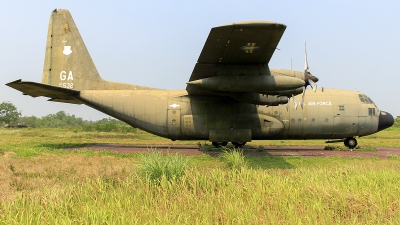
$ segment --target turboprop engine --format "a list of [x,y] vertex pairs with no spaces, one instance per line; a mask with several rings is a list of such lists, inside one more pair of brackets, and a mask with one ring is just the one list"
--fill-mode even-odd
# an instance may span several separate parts
[[270,76],[272,75],[264,76],[228,76],[217,76],[205,78],[188,82],[187,84],[195,85],[200,87],[214,91],[233,92],[243,92],[262,93],[266,91],[282,91],[295,89],[304,86],[305,84],[304,80],[295,77],[285,76]]

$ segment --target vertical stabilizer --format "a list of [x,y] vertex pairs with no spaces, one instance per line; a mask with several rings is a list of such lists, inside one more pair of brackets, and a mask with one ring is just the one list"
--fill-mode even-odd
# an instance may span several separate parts
[[80,34],[69,11],[64,9],[52,11],[49,24],[46,48],[44,67],[42,78],[42,83],[43,83],[70,89],[82,90],[99,89],[103,89],[105,81],[100,77]]

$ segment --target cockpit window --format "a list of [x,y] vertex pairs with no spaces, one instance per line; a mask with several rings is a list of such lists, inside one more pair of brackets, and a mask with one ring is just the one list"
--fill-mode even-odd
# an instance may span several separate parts
[[374,104],[374,102],[367,96],[363,94],[359,94],[360,101],[363,103],[368,104]]

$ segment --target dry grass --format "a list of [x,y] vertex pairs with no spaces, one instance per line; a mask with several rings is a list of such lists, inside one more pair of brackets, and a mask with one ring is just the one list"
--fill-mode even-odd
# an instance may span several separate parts
[[[113,153],[88,151],[72,152],[61,151],[54,149],[58,147],[91,143],[124,143],[135,144],[137,140],[151,142],[151,136],[136,134],[127,134],[126,138],[120,138],[126,134],[108,133],[77,133],[70,131],[49,129],[44,131],[32,130],[0,130],[2,136],[0,162],[0,224],[208,224],[400,224],[400,160],[397,156],[386,159],[368,158],[341,158],[337,157],[315,158],[291,157],[243,157],[247,166],[239,170],[232,170],[225,167],[225,162],[209,156],[192,156],[189,165],[180,179],[161,179],[158,185],[153,185],[149,178],[143,177],[139,172],[140,157],[133,155],[127,156]],[[391,141],[398,137],[398,133],[383,133],[383,139]],[[164,144],[163,139],[154,138]]]
[[31,158],[16,158],[15,154],[5,153],[0,159],[0,192],[0,200],[7,198],[12,198],[15,194],[22,193],[41,193],[43,189],[52,187],[61,189],[66,186],[73,184],[78,180],[92,179],[99,177],[115,177],[125,179],[128,171],[135,167],[135,159],[118,158],[111,156],[66,155],[44,155]]
[[[1,170],[6,172],[1,175],[0,224],[63,224],[67,223],[86,224],[196,224],[200,223],[211,224],[290,224],[307,223],[330,224],[335,223],[376,224],[398,224],[400,220],[400,187],[397,183],[400,179],[400,160],[323,158],[323,160],[298,158],[287,158],[287,162],[293,165],[294,169],[250,169],[232,170],[216,165],[203,169],[195,167],[189,168],[180,180],[163,180],[155,187],[149,180],[142,177],[137,171],[138,160],[134,158],[121,158],[112,156],[60,155],[48,155],[33,158],[1,157]],[[10,169],[10,165],[14,165],[14,169]]]

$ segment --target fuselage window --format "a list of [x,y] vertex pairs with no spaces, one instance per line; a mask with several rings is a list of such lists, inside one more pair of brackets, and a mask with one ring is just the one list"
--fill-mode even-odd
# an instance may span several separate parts
[[345,109],[344,105],[339,105],[339,111],[344,111]]
[[369,116],[375,116],[375,108],[368,108],[368,112]]

